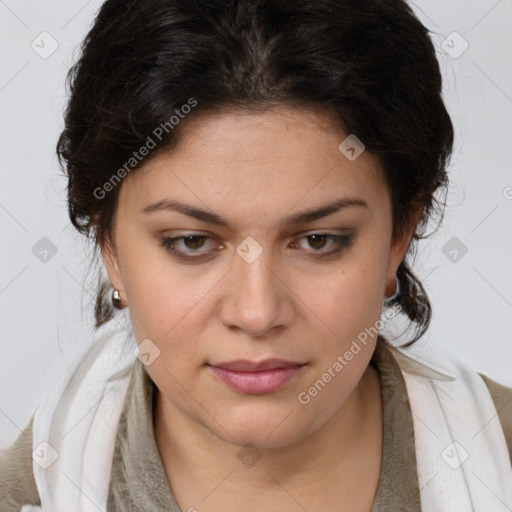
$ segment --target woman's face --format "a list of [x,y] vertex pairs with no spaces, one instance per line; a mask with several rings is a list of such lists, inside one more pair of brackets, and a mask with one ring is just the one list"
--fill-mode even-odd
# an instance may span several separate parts
[[[393,293],[396,269],[402,260],[413,232],[392,242],[391,199],[378,161],[366,151],[353,161],[353,152],[344,153],[337,147],[347,137],[321,115],[282,107],[263,114],[236,112],[190,119],[177,150],[160,155],[128,176],[122,184],[114,227],[115,253],[105,246],[103,256],[112,282],[127,305],[138,344],[145,340],[147,370],[169,408],[192,424],[199,424],[225,441],[239,445],[250,442],[262,447],[286,446],[317,431],[339,410],[366,370],[376,342],[375,329],[366,335],[366,345],[357,340],[379,321],[384,297]],[[291,369],[242,376],[226,370],[215,371],[212,367],[239,359],[257,362],[273,357],[302,365]],[[235,387],[219,377],[220,373],[243,387]],[[163,243],[170,238],[177,238],[170,246]],[[337,209],[321,211],[334,203]]]

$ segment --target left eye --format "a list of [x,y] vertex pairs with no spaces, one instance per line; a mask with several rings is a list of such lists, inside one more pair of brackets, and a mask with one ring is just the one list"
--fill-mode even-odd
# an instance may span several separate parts
[[[348,236],[344,235],[344,236],[327,233],[314,233],[316,234],[307,235],[301,238],[308,239],[308,244],[315,249],[322,249],[328,241],[334,242],[334,246],[337,247],[347,241]],[[330,252],[329,250],[325,252]]]

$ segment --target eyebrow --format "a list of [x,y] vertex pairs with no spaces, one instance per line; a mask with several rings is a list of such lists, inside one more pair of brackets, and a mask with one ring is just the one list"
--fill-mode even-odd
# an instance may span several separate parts
[[[303,223],[310,222],[328,216],[348,207],[357,207],[370,208],[364,199],[355,197],[347,197],[338,199],[317,208],[301,211],[285,218],[281,222],[281,224],[288,227]],[[203,222],[225,227],[232,230],[229,222],[219,215],[176,200],[167,199],[163,199],[149,205],[142,209],[142,214],[148,214],[159,211],[175,211],[191,217]]]

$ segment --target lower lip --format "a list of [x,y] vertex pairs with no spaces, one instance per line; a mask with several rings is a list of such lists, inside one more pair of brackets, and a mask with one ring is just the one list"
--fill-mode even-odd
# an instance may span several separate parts
[[224,382],[234,389],[247,394],[258,395],[275,392],[296,375],[301,370],[302,366],[297,366],[285,368],[280,368],[266,371],[252,372],[246,372],[232,371],[222,368],[210,366],[211,371]]

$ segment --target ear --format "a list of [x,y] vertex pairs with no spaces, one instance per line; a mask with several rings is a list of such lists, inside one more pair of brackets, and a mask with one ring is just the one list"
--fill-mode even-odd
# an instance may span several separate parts
[[[114,288],[118,289],[122,297],[124,296],[121,275],[119,268],[119,262],[115,245],[113,241],[109,240],[106,240],[100,244],[100,249],[103,261],[111,283]],[[96,230],[98,218],[98,214],[91,214],[91,223]]]
[[100,246],[103,261],[113,287],[119,290],[121,296],[124,296],[122,284],[121,274],[119,268],[119,262],[116,249],[114,245],[111,241],[106,241]]
[[396,235],[392,241],[390,251],[390,256],[387,274],[385,293],[385,296],[392,296],[395,290],[395,278],[398,268],[405,256],[420,218],[423,211],[423,205],[419,205],[414,208],[409,224],[406,229],[404,229],[402,233]]

